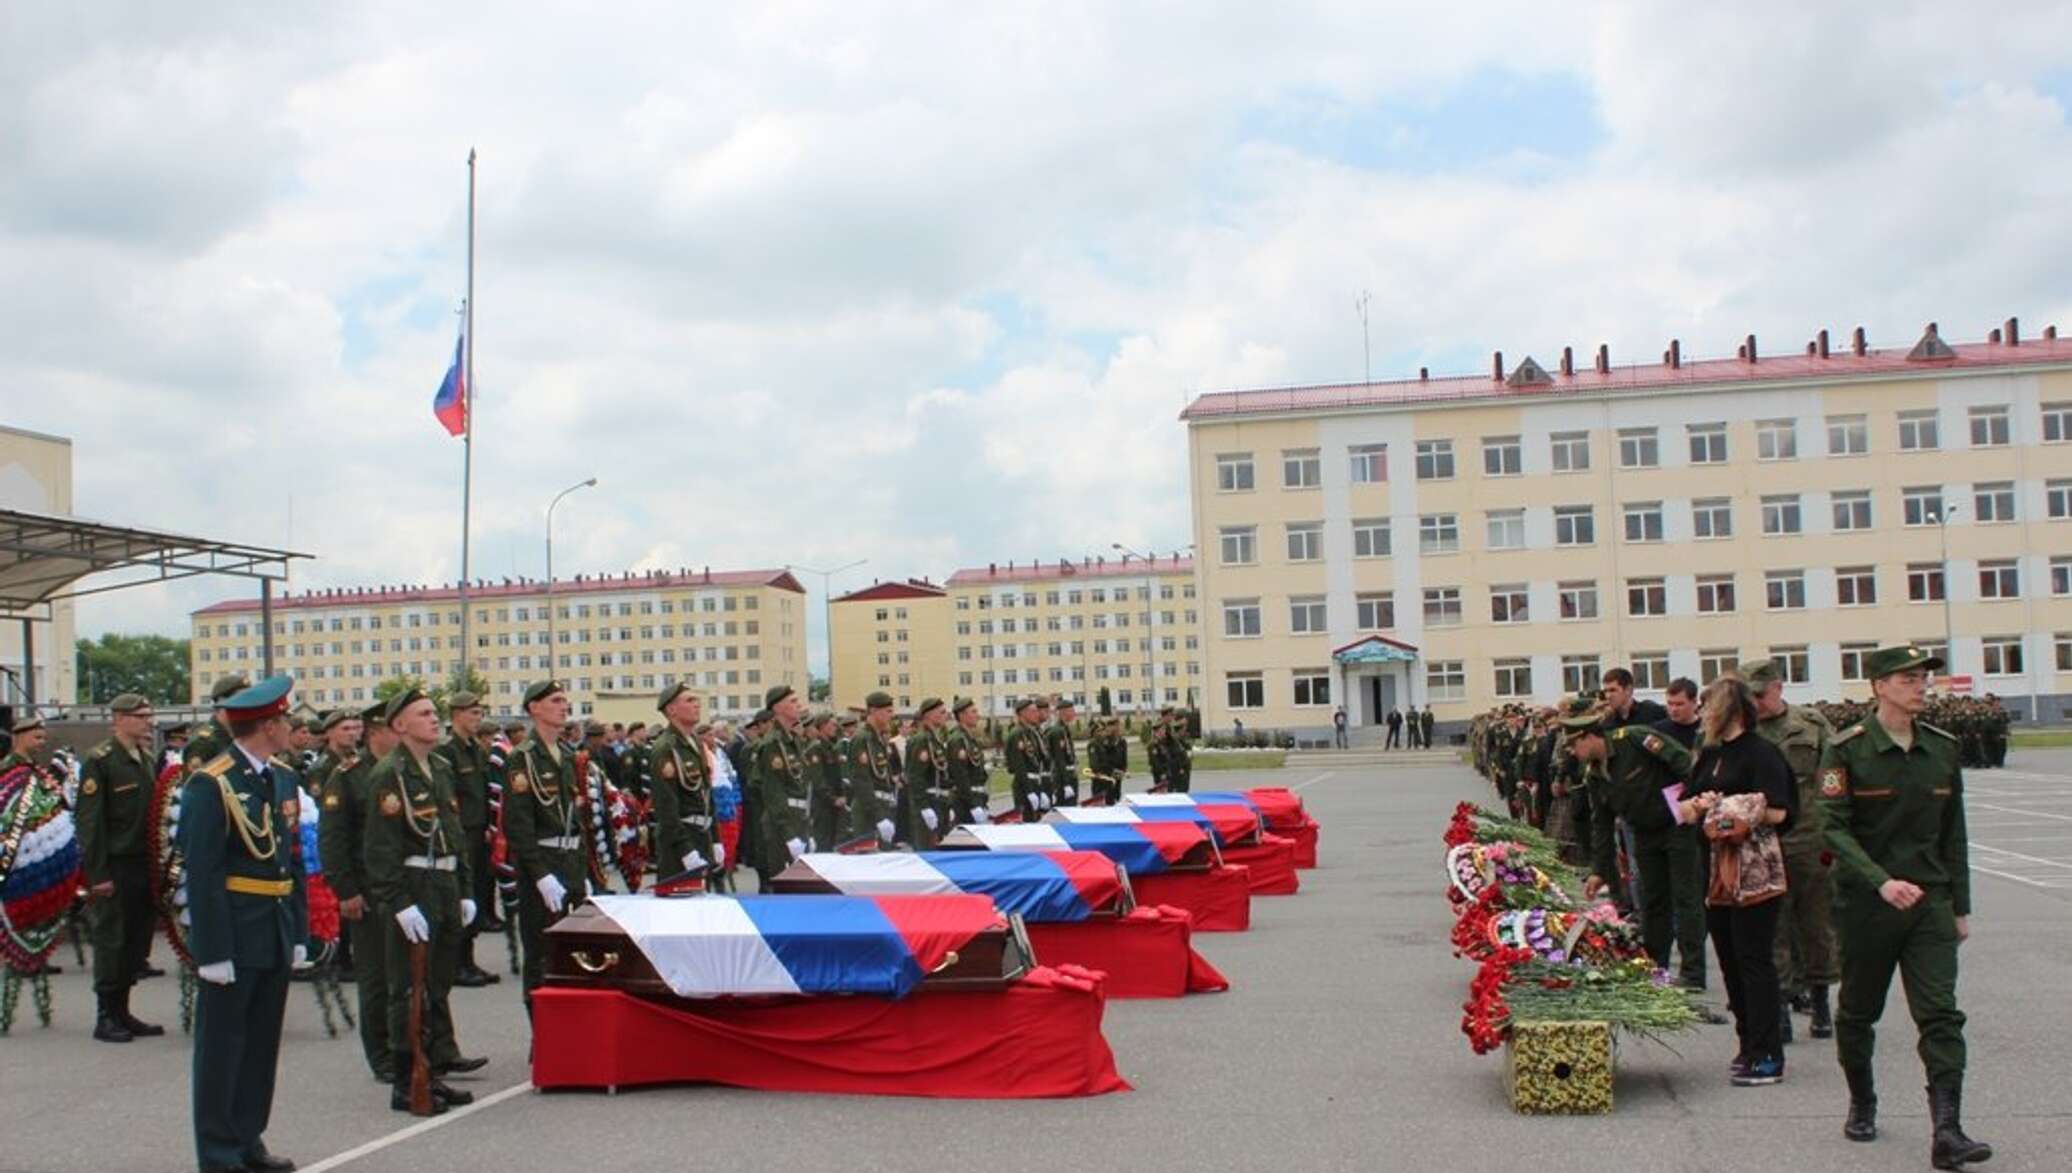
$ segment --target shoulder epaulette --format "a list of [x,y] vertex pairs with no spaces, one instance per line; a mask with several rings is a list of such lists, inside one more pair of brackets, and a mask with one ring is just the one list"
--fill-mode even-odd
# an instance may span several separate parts
[[219,755],[200,766],[196,768],[195,772],[220,780],[230,771],[234,764],[232,755],[225,753]]
[[109,756],[115,750],[115,741],[111,738],[100,743],[90,752],[90,758],[97,760]]
[[1927,730],[1950,740],[1958,740],[1956,735],[1928,722],[1917,719],[1916,724],[1919,728]]
[[1613,731],[1612,736],[1614,740],[1624,740],[1631,726],[1621,726]]
[[1840,745],[1864,733],[1865,729],[1864,724],[1858,723],[1839,733],[1833,738],[1831,744]]

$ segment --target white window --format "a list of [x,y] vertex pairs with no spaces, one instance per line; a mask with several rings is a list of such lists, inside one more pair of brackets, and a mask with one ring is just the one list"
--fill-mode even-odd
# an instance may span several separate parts
[[1638,618],[1666,615],[1666,581],[1659,577],[1629,579],[1627,586],[1628,614]]
[[2019,636],[1988,636],[1981,639],[1981,646],[1984,674],[1991,676],[2013,676],[2022,674],[2024,670],[2023,641]]
[[2010,482],[1990,482],[1974,485],[1974,519],[1980,523],[2000,523],[2011,522],[2016,519],[2014,485]]
[[1939,525],[1943,508],[1943,494],[1940,486],[1911,486],[1902,488],[1903,524],[1910,527]]
[[1829,416],[1827,420],[1828,452],[1829,456],[1849,456],[1864,455],[1868,453],[1868,421],[1864,415]]
[[1392,592],[1374,592],[1355,595],[1357,627],[1363,631],[1376,631],[1393,629],[1396,625]]
[[1601,666],[1600,658],[1596,653],[1564,655],[1562,661],[1563,690],[1569,693],[1594,692],[1602,687]]
[[1512,624],[1529,622],[1529,599],[1527,586],[1523,584],[1505,584],[1490,587],[1491,621],[1498,624]]
[[1780,461],[1797,459],[1796,422],[1790,419],[1759,420],[1756,425],[1758,459],[1764,461]]
[[1309,523],[1290,523],[1286,528],[1286,544],[1288,560],[1292,562],[1316,561],[1322,559],[1322,522]]
[[2072,594],[2072,557],[2053,557],[2049,564],[2050,593],[2055,597],[2064,597]]
[[1945,569],[1940,563],[1912,563],[1907,567],[1908,599],[1912,602],[1935,602],[1945,599]]
[[1841,645],[1840,652],[1841,679],[1845,681],[1862,681],[1868,678],[1866,661],[1868,656],[1875,651],[1877,646],[1875,642],[1849,642]]
[[2018,564],[2013,560],[1981,561],[1978,566],[1979,582],[1979,594],[1981,599],[2011,599],[2020,597]]
[[1868,606],[1875,605],[1877,598],[1875,568],[1870,566],[1855,566],[1836,568],[1836,594],[1838,606]]
[[1563,432],[1550,435],[1551,453],[1551,469],[1556,472],[1574,472],[1588,470],[1590,466],[1588,432]]
[[1902,451],[1934,451],[1939,449],[1939,426],[1937,413],[1933,410],[1901,412],[1898,417],[1899,447]]
[[1327,609],[1324,596],[1297,596],[1290,599],[1290,631],[1295,634],[1321,634],[1327,630]]
[[1261,615],[1259,601],[1255,599],[1226,600],[1223,609],[1225,636],[1235,638],[1255,637],[1261,635]]
[[1868,530],[1872,527],[1872,510],[1871,495],[1868,490],[1854,490],[1833,492],[1831,499],[1834,531]]
[[1622,429],[1618,432],[1620,464],[1621,469],[1639,469],[1660,467],[1658,429],[1651,427]]
[[1466,692],[1465,662],[1457,660],[1427,662],[1426,696],[1431,701],[1448,701],[1464,699]]
[[1739,659],[1739,652],[1735,649],[1702,649],[1699,654],[1701,685],[1709,685],[1722,676],[1736,671]]
[[1653,651],[1634,653],[1630,666],[1636,689],[1666,690],[1670,679],[1670,669],[1669,658],[1667,652]]
[[2010,418],[2007,406],[1982,406],[1969,409],[1970,438],[1972,447],[1988,447],[2007,446],[2010,442]]
[[1663,538],[1663,522],[1662,503],[1658,501],[1629,503],[1623,506],[1625,541],[1630,542],[1660,542]]
[[1574,581],[1559,583],[1557,592],[1561,620],[1596,620],[1599,615],[1598,588],[1595,582]]
[[1224,527],[1219,530],[1221,561],[1223,565],[1248,565],[1256,562],[1256,527],[1252,526]]
[[1733,532],[1731,501],[1727,498],[1705,498],[1693,500],[1693,536],[1698,540],[1732,538]]
[[1521,658],[1497,659],[1494,663],[1494,690],[1496,696],[1504,698],[1518,698],[1531,696],[1532,690],[1530,660]]
[[1699,613],[1714,614],[1733,613],[1736,609],[1735,577],[1731,574],[1697,576],[1696,582],[1696,609]]
[[1264,686],[1262,674],[1255,672],[1226,674],[1227,706],[1234,709],[1255,709],[1264,707]]
[[1690,458],[1691,464],[1717,464],[1727,462],[1727,435],[1725,422],[1687,424]]
[[1295,489],[1318,488],[1321,483],[1321,463],[1319,449],[1284,450],[1282,454],[1283,466],[1284,488]]
[[1437,587],[1423,589],[1424,622],[1428,626],[1458,626],[1462,621],[1461,593],[1459,587]]
[[1352,524],[1354,555],[1359,558],[1373,558],[1388,557],[1391,553],[1391,535],[1389,519],[1383,518],[1354,519]]
[[2041,404],[2042,442],[2049,443],[2072,442],[2072,402],[2054,402]]
[[1350,446],[1349,450],[1351,482],[1357,484],[1376,484],[1385,483],[1387,479],[1386,445],[1380,444]]
[[1420,554],[1452,553],[1459,550],[1459,536],[1457,515],[1450,513],[1423,515],[1420,519]]
[[1217,458],[1218,480],[1219,491],[1228,492],[1249,491],[1254,488],[1254,470],[1252,453],[1219,454]]
[[1493,477],[1519,475],[1522,470],[1522,444],[1519,436],[1483,437],[1482,444],[1485,475]]
[[1455,474],[1453,445],[1451,440],[1426,440],[1416,442],[1416,476],[1419,481],[1452,479]]
[[1784,535],[1801,533],[1803,528],[1799,495],[1794,494],[1764,496],[1761,500],[1764,535]]
[[1505,550],[1522,549],[1525,545],[1525,532],[1524,513],[1523,509],[1508,509],[1487,512],[1487,548],[1494,550]]
[[1293,703],[1298,706],[1327,706],[1331,704],[1330,674],[1324,669],[1296,669],[1293,676]]
[[2065,520],[2072,517],[2072,480],[2051,480],[2046,483],[2046,516],[2053,520]]
[[1804,572],[1797,570],[1770,571],[1765,576],[1766,605],[1770,610],[1802,609],[1806,606]]
[[1768,656],[1777,667],[1782,681],[1787,684],[1804,684],[1810,682],[1810,657],[1808,648],[1803,645],[1774,646],[1769,649]]
[[1587,505],[1572,506],[1558,506],[1554,508],[1555,538],[1557,545],[1568,546],[1594,545],[1594,507]]

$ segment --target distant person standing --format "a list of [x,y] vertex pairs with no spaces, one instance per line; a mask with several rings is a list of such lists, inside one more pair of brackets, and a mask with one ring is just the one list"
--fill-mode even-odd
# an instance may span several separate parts
[[1401,712],[1392,708],[1388,713],[1386,719],[1387,731],[1384,749],[1391,749],[1400,748],[1400,742],[1403,720]]
[[1334,742],[1337,749],[1348,749],[1348,736],[1347,732],[1348,720],[1344,707],[1340,706],[1333,713]]
[[1428,703],[1418,714],[1420,740],[1424,748],[1431,748],[1435,717]]
[[1241,718],[1233,718],[1233,731],[1234,743],[1241,747],[1245,734],[1244,724]]

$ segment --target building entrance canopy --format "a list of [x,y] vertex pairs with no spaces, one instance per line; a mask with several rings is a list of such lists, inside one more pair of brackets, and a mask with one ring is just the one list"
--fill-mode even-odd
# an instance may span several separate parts
[[1341,666],[1374,665],[1415,662],[1419,656],[1419,650],[1412,645],[1377,635],[1369,636],[1334,650],[1333,661]]

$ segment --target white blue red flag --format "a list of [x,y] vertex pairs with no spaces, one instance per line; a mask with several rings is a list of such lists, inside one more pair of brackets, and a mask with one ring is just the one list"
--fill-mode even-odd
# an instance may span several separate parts
[[457,342],[454,358],[442,381],[434,400],[435,416],[451,435],[458,436],[467,431],[469,406],[468,375],[465,364],[465,334]]

